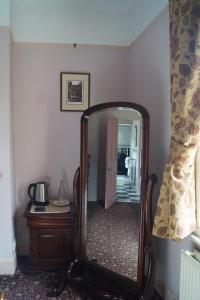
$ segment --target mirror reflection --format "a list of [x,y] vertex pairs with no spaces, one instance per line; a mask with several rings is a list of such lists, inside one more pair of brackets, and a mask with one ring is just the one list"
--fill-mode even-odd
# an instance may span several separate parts
[[94,260],[100,265],[114,272],[137,281],[138,246],[139,242],[140,210],[141,167],[142,118],[140,113],[131,108],[119,108],[105,109],[91,114],[88,120],[88,180],[87,191],[86,254],[89,260]]

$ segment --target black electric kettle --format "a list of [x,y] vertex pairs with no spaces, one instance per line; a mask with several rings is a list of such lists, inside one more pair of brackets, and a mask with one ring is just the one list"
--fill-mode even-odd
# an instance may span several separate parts
[[48,188],[49,184],[46,182],[37,182],[29,185],[28,190],[28,194],[31,200],[37,205],[47,205],[49,204],[48,197]]

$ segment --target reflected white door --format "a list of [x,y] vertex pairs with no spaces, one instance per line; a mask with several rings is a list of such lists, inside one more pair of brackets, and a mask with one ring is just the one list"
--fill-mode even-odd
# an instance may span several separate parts
[[109,116],[107,120],[107,128],[106,149],[106,166],[105,187],[105,209],[108,209],[116,200],[116,186],[117,166],[117,133],[118,123],[117,119],[111,116]]

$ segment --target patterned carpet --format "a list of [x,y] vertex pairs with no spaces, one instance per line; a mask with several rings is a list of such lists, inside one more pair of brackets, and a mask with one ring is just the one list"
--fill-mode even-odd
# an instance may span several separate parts
[[5,300],[42,300],[53,299],[64,300],[62,299],[69,300],[80,300],[81,298],[74,290],[69,287],[66,287],[60,296],[56,298],[47,297],[46,294],[49,289],[55,282],[58,277],[55,273],[44,272],[42,273],[29,273],[23,274],[18,267],[14,276],[0,276],[0,291],[5,293]]
[[131,202],[126,203],[116,202],[106,211],[100,204],[89,202],[88,205],[88,211],[87,244],[86,252],[89,259],[97,259],[98,264],[105,266],[111,270],[132,279],[136,280],[137,272],[138,241],[139,237],[139,228],[138,224],[139,216],[139,205]]
[[[77,294],[74,290],[69,287],[65,288],[65,289],[59,297],[53,298],[45,296],[47,291],[48,291],[49,281],[55,282],[55,273],[45,273],[23,274],[18,268],[14,276],[0,276],[0,300],[1,298],[1,292],[5,293],[4,294],[4,300],[65,300],[80,300],[85,299]],[[154,296],[150,300],[163,300],[156,292]],[[96,297],[94,298],[89,297],[88,300],[96,300]]]

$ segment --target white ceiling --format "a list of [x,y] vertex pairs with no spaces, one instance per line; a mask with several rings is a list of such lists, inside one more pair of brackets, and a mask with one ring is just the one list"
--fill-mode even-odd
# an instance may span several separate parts
[[11,0],[11,25],[15,41],[20,42],[47,42],[92,44],[115,45],[129,45],[155,18],[166,6],[169,0]]

